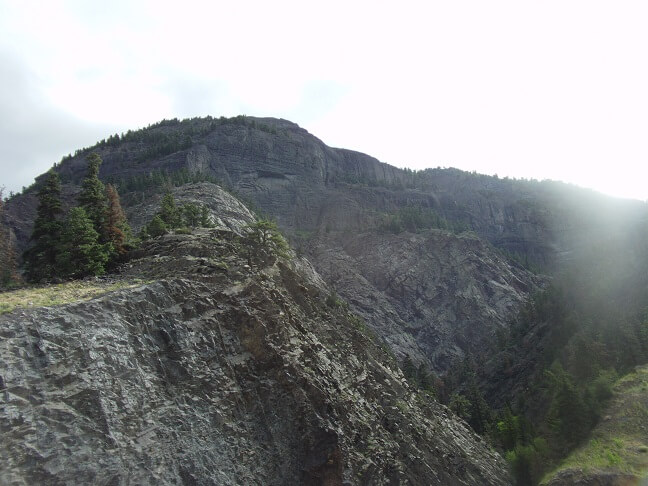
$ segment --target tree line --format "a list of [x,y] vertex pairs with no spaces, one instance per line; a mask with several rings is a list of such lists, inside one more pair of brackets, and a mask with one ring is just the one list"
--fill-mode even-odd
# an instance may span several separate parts
[[573,294],[579,290],[554,284],[533,296],[521,310],[508,331],[498,337],[500,351],[493,357],[496,373],[506,375],[513,372],[512,366],[518,356],[531,352],[527,345],[528,336],[541,329],[542,339],[540,348],[535,352],[534,361],[538,363],[538,370],[527,384],[524,392],[502,410],[496,411],[490,409],[475,384],[477,378],[482,381],[494,378],[479,375],[484,366],[478,366],[469,358],[455,365],[444,377],[443,384],[449,390],[453,390],[448,405],[477,431],[489,438],[507,458],[519,485],[537,484],[548,467],[560,461],[584,440],[599,421],[618,378],[631,371],[635,366],[648,361],[648,312],[641,312],[635,315],[597,315],[591,308],[592,299],[585,299],[590,305],[582,308],[575,304],[578,300]]
[[23,253],[27,281],[36,282],[58,278],[77,278],[105,273],[107,268],[118,263],[133,243],[132,233],[122,208],[117,190],[110,183],[106,186],[101,182],[98,176],[102,160],[98,154],[93,153],[88,156],[88,169],[77,198],[77,205],[64,214],[61,198],[61,185],[59,176],[52,168],[48,173],[43,184],[38,191],[38,200],[37,215],[31,237],[32,246]]
[[181,206],[177,206],[174,198],[171,192],[167,191],[161,200],[160,209],[156,213],[148,224],[143,227],[139,235],[143,239],[160,236],[174,230],[180,233],[187,232],[198,227],[214,227],[209,215],[209,209],[205,204],[186,203]]
[[381,231],[395,234],[399,234],[405,231],[413,233],[417,233],[429,229],[441,229],[451,231],[457,234],[470,230],[469,225],[461,221],[449,221],[438,214],[434,209],[415,206],[403,207],[392,213],[382,215],[378,223],[378,229]]
[[5,189],[0,187],[0,288],[5,288],[20,282],[21,278],[18,272],[16,248],[14,238],[10,229],[4,222],[5,201],[3,195]]

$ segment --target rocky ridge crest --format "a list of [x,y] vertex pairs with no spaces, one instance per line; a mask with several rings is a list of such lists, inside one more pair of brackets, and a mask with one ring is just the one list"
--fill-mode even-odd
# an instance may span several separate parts
[[168,235],[147,242],[115,278],[145,278],[149,282],[135,288],[113,292],[86,302],[10,313],[0,317],[2,406],[0,410],[0,458],[7,484],[43,483],[162,484],[305,484],[314,485],[371,484],[508,484],[510,480],[504,461],[445,407],[412,391],[389,352],[375,341],[361,320],[343,308],[326,304],[330,290],[307,262],[295,256],[290,261],[278,259],[264,268],[250,268],[242,255],[238,237],[250,215],[235,199],[217,189],[211,190],[221,209],[213,213],[218,227],[188,235]]

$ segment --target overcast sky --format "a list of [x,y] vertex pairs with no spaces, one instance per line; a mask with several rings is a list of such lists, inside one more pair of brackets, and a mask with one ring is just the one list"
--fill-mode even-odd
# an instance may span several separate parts
[[443,165],[503,176],[563,180],[619,196],[648,200],[648,1],[553,0],[380,2],[341,2],[231,1],[16,1],[0,0],[0,186],[17,191],[67,154],[107,136],[173,117],[254,115],[282,117],[294,121],[330,145],[362,151],[390,164],[418,169]]

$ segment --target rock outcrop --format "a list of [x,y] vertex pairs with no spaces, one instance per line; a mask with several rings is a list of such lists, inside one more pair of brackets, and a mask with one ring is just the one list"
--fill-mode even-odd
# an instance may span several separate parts
[[330,291],[308,262],[300,258],[278,259],[263,268],[250,268],[242,254],[238,234],[251,215],[232,198],[216,189],[211,192],[223,212],[214,214],[218,227],[188,235],[167,235],[147,242],[115,278],[144,278],[148,283],[83,302],[56,307],[17,311],[0,317],[0,428],[2,435],[0,458],[3,484],[116,484],[340,485],[345,484],[500,485],[511,482],[504,461],[445,407],[412,391],[389,351],[379,345],[358,317],[327,301]]
[[308,252],[324,279],[374,327],[401,359],[407,354],[416,362],[425,362],[436,372],[446,371],[454,363],[468,355],[477,360],[485,356],[495,343],[497,333],[508,327],[508,318],[516,313],[531,292],[543,285],[544,280],[510,261],[474,234],[466,233],[457,235],[445,230],[429,230],[419,234],[405,233],[399,235],[370,232],[332,235],[320,240]]
[[[560,183],[510,180],[472,174],[453,169],[432,169],[416,172],[398,169],[361,153],[329,147],[290,121],[267,118],[240,117],[233,119],[200,119],[167,121],[93,147],[102,156],[101,177],[119,184],[122,201],[135,228],[147,221],[151,185],[159,184],[180,173],[191,179],[217,179],[273,218],[325,278],[335,278],[335,288],[395,350],[399,357],[407,354],[443,373],[453,358],[483,350],[486,342],[517,313],[521,303],[548,280],[537,277],[514,261],[550,274],[562,269],[579,255],[595,250],[613,234],[625,234],[648,216],[645,203],[618,201]],[[470,239],[432,231],[425,234],[385,237],[377,230],[382,217],[408,207],[430,209],[452,224],[471,230],[483,241],[470,244]],[[30,192],[7,203],[8,222],[22,247],[27,244],[35,211],[35,197]],[[70,201],[86,170],[85,150],[57,165]],[[174,192],[177,198],[196,202],[212,196],[198,188]],[[641,239],[630,239],[623,244],[618,254],[629,254]],[[404,253],[404,247],[422,257],[418,263]],[[203,201],[213,208],[217,200]],[[464,251],[472,257],[458,257]]]

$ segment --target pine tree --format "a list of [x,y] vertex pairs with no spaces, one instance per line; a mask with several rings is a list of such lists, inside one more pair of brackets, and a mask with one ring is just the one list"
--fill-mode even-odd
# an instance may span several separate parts
[[209,213],[209,209],[206,205],[202,204],[200,210],[200,226],[203,227],[213,227],[213,223],[211,222]]
[[106,187],[107,206],[104,220],[105,226],[103,231],[107,240],[112,246],[114,256],[117,257],[124,255],[127,251],[125,246],[127,241],[131,238],[131,229],[121,206],[118,192],[113,185],[109,184]]
[[279,231],[276,223],[272,221],[262,219],[252,224],[248,225],[248,234],[243,238],[243,242],[247,249],[247,257],[249,266],[256,264],[260,267],[264,265],[269,264],[272,259],[278,257],[288,257],[288,244]]
[[160,236],[167,233],[168,229],[166,225],[160,216],[161,215],[155,215],[149,223],[146,228],[147,232],[146,232],[148,236],[155,237]]
[[562,367],[560,363],[556,363],[545,373],[550,382],[553,395],[547,416],[547,420],[557,439],[566,447],[570,447],[582,439],[589,429],[590,411],[581,394],[575,385],[572,378]]
[[100,167],[102,160],[97,153],[92,153],[88,158],[88,172],[82,183],[82,190],[78,197],[79,206],[83,208],[93,224],[94,228],[100,236],[103,241],[108,241],[108,235],[104,234],[105,224],[105,219],[107,208],[107,199],[104,184],[100,181],[98,176]]
[[449,408],[455,412],[459,416],[465,420],[471,420],[470,412],[472,405],[468,399],[465,396],[455,392],[451,395],[449,404]]
[[466,397],[470,403],[469,412],[470,418],[466,420],[478,434],[483,435],[486,431],[488,426],[492,419],[492,415],[491,411],[474,381],[469,386],[467,392]]
[[174,198],[171,192],[167,192],[163,197],[161,202],[159,214],[166,227],[170,229],[176,228],[180,225],[181,221],[181,216],[179,211],[176,206]]
[[61,224],[58,218],[62,211],[60,196],[61,192],[60,180],[58,174],[52,170],[50,170],[44,183],[38,191],[39,204],[37,210],[37,217],[35,221],[31,239],[35,243],[22,255],[26,266],[27,278],[31,281],[53,278],[56,274],[56,251],[60,238]]
[[424,363],[420,363],[420,364],[417,370],[417,378],[418,384],[420,389],[429,392],[434,393],[434,388],[432,376]]
[[514,415],[508,406],[505,410],[501,420],[497,421],[495,430],[498,439],[504,450],[513,450],[516,445],[521,438],[521,429],[519,416]]
[[416,380],[416,375],[417,371],[415,366],[410,356],[406,355],[403,361],[402,369],[404,374],[405,378],[413,382]]
[[0,188],[0,288],[7,286],[20,280],[17,270],[17,265],[14,241],[9,227],[4,225],[4,201],[3,196],[4,188]]
[[201,211],[199,206],[193,203],[187,203],[182,206],[182,211],[183,219],[187,226],[193,229],[200,225],[201,219]]
[[99,233],[93,228],[93,223],[83,208],[77,207],[70,210],[65,221],[58,250],[58,267],[60,276],[77,278],[89,275],[102,275],[105,271],[105,266],[109,258],[109,244],[100,244],[99,239]]

